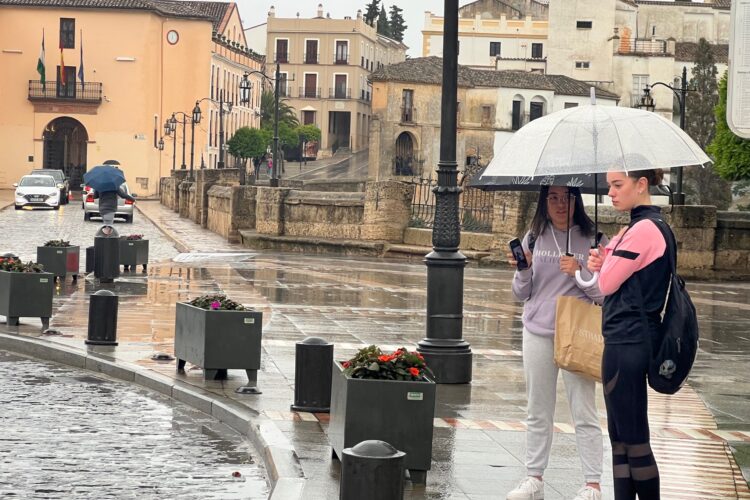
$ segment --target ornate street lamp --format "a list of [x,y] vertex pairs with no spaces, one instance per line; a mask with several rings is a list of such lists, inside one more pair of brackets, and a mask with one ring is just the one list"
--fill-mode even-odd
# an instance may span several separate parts
[[464,268],[467,259],[459,250],[460,240],[459,197],[461,190],[457,182],[456,141],[457,137],[457,84],[458,62],[458,0],[444,0],[443,79],[442,85],[440,155],[437,172],[438,184],[434,190],[436,202],[435,215],[432,235],[433,251],[425,257],[427,272],[426,337],[419,342],[417,350],[423,355],[435,376],[436,382],[445,384],[468,383],[472,380],[472,352],[469,343],[462,339]]
[[163,137],[159,139],[158,144],[158,150],[163,152],[165,145],[163,138]]
[[252,88],[252,84],[249,80],[249,74],[246,72],[240,82],[240,94],[241,98],[240,103],[243,104],[248,104],[250,101],[250,92]]

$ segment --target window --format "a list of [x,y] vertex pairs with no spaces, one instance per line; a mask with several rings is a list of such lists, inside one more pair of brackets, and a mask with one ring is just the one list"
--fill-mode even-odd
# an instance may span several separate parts
[[592,21],[577,21],[576,24],[577,29],[592,29]]
[[512,130],[518,130],[522,125],[522,102],[518,100],[514,100],[512,106]]
[[280,72],[279,77],[280,75],[279,82],[279,93],[280,97],[290,97],[287,81],[288,81],[288,74]]
[[71,49],[75,47],[75,19],[65,18],[60,18],[60,36],[59,47],[64,48]]
[[532,121],[543,116],[544,114],[544,103],[540,102],[531,102],[530,105],[529,121]]
[[276,39],[276,54],[275,61],[279,63],[288,63],[288,39]]
[[532,43],[531,54],[532,58],[539,59],[543,58],[543,44],[541,43]]
[[306,64],[318,64],[318,40],[306,40],[306,48],[305,55],[304,59]]
[[315,123],[315,111],[302,111],[303,125],[314,125]]
[[335,64],[348,64],[348,41],[336,41],[335,50]]
[[[631,97],[633,106],[637,106],[640,102],[640,98],[645,93],[644,90],[649,83],[649,75],[639,74],[633,74],[632,77],[633,84],[632,85]],[[674,85],[677,87],[680,85]]]
[[304,77],[304,89],[303,96],[305,97],[312,98],[319,97],[318,93],[317,84],[317,74],[313,73],[313,74],[306,73]]
[[490,42],[489,45],[489,54],[491,57],[496,56],[500,56],[501,52],[501,42]]
[[492,107],[487,105],[483,105],[481,108],[481,124],[487,126],[491,124]]
[[61,77],[61,67],[57,65],[57,76],[56,91],[57,97],[64,98],[75,98],[76,94],[76,66],[64,66],[65,73],[64,74],[65,85],[62,84],[63,79]]
[[413,98],[413,90],[409,89],[402,90],[402,122],[406,123],[410,123],[414,121]]
[[588,61],[576,61],[575,64],[576,69],[589,69],[590,65],[590,62]]
[[578,103],[569,102],[565,102],[564,105],[564,109],[573,108],[578,106]]
[[334,97],[338,99],[345,99],[351,97],[347,87],[348,80],[347,75],[343,74],[335,74],[334,77]]

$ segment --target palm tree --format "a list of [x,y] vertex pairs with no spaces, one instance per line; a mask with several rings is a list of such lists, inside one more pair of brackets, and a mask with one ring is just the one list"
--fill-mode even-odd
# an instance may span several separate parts
[[[275,100],[273,91],[263,91],[261,98],[261,128],[273,128],[274,120]],[[295,108],[288,104],[287,99],[280,99],[279,104],[279,123],[286,123],[290,128],[294,128],[300,124],[296,114]]]

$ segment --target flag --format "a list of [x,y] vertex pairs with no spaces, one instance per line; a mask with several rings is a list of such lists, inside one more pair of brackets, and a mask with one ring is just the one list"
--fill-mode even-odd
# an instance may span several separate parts
[[45,54],[44,32],[43,30],[43,35],[42,39],[41,50],[38,61],[37,66],[37,71],[40,75],[40,80],[43,86],[46,84]]
[[81,82],[82,86],[82,89],[85,85],[84,78],[84,69],[83,48],[83,44],[82,31],[81,29],[80,38],[80,63],[78,73],[78,78]]
[[65,86],[66,84],[65,71],[65,67],[63,53],[62,39],[60,42],[60,66],[59,85],[61,86]]

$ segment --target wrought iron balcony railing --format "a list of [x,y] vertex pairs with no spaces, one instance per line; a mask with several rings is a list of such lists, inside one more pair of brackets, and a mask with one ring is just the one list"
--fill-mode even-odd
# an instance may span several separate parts
[[57,81],[47,81],[43,83],[39,80],[29,80],[28,89],[28,99],[32,101],[47,101],[51,100],[60,101],[68,101],[90,103],[101,103],[102,99],[102,82],[71,82],[65,85],[59,85]]
[[321,87],[299,87],[299,98],[321,98]]
[[339,87],[335,87],[333,88],[329,88],[329,98],[342,99],[351,99],[351,88]]

